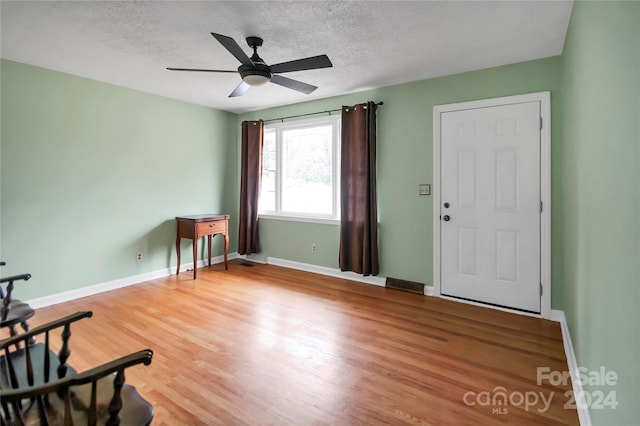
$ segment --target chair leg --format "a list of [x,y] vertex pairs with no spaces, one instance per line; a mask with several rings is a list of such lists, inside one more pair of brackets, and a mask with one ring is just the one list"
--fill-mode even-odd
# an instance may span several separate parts
[[[26,320],[22,322],[21,321],[21,326],[25,333],[29,332],[29,326],[27,321]],[[36,340],[34,336],[32,336],[28,341],[29,346],[33,346],[36,342]]]
[[[8,326],[9,330],[10,337],[14,337],[14,336],[18,335],[18,333],[15,325]],[[19,341],[18,343],[15,344],[15,346],[16,350],[20,350],[21,346]]]

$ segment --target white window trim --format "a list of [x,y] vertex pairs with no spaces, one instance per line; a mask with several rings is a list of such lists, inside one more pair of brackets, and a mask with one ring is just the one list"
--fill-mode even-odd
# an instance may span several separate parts
[[[269,123],[264,126],[265,132],[273,129],[276,133],[276,190],[275,199],[276,211],[263,211],[258,214],[259,218],[264,219],[331,224],[339,224],[340,220],[340,196],[339,192],[340,168],[340,141],[341,135],[340,114],[326,116],[316,117],[292,121]],[[309,214],[297,212],[282,212],[282,163],[283,145],[281,142],[281,135],[283,130],[293,129],[299,127],[306,127],[322,125],[323,124],[331,124],[333,129],[332,164],[334,175],[332,180],[333,208],[333,213],[329,215],[313,214]]]
[[341,220],[337,219],[325,219],[313,217],[296,216],[288,215],[275,215],[264,213],[257,215],[259,219],[271,220],[288,221],[298,222],[313,223],[335,225],[339,225]]

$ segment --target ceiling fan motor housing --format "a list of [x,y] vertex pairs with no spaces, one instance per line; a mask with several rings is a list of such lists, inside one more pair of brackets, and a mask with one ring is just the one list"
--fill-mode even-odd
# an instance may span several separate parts
[[250,36],[245,38],[248,45],[252,48],[262,47],[263,43],[263,39],[259,37],[254,36]]

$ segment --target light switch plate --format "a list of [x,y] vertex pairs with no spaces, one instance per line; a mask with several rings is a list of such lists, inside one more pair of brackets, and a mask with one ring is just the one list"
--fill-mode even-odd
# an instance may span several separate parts
[[419,195],[431,195],[431,189],[430,184],[420,184],[419,187]]

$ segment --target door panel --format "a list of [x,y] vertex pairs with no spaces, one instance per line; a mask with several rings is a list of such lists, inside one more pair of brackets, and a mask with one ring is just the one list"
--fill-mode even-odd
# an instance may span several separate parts
[[477,230],[473,228],[458,228],[458,246],[459,250],[458,257],[459,261],[458,264],[459,266],[458,273],[470,276],[477,276],[478,255],[477,238]]
[[540,102],[528,102],[515,104],[441,113],[441,217],[448,216],[449,221],[441,220],[441,294],[540,313]]
[[475,151],[458,151],[458,158],[457,170],[458,176],[458,206],[461,208],[466,208],[475,209],[477,206],[477,157]]
[[517,211],[518,203],[518,159],[519,155],[517,149],[504,149],[496,152],[496,209],[504,211]]

